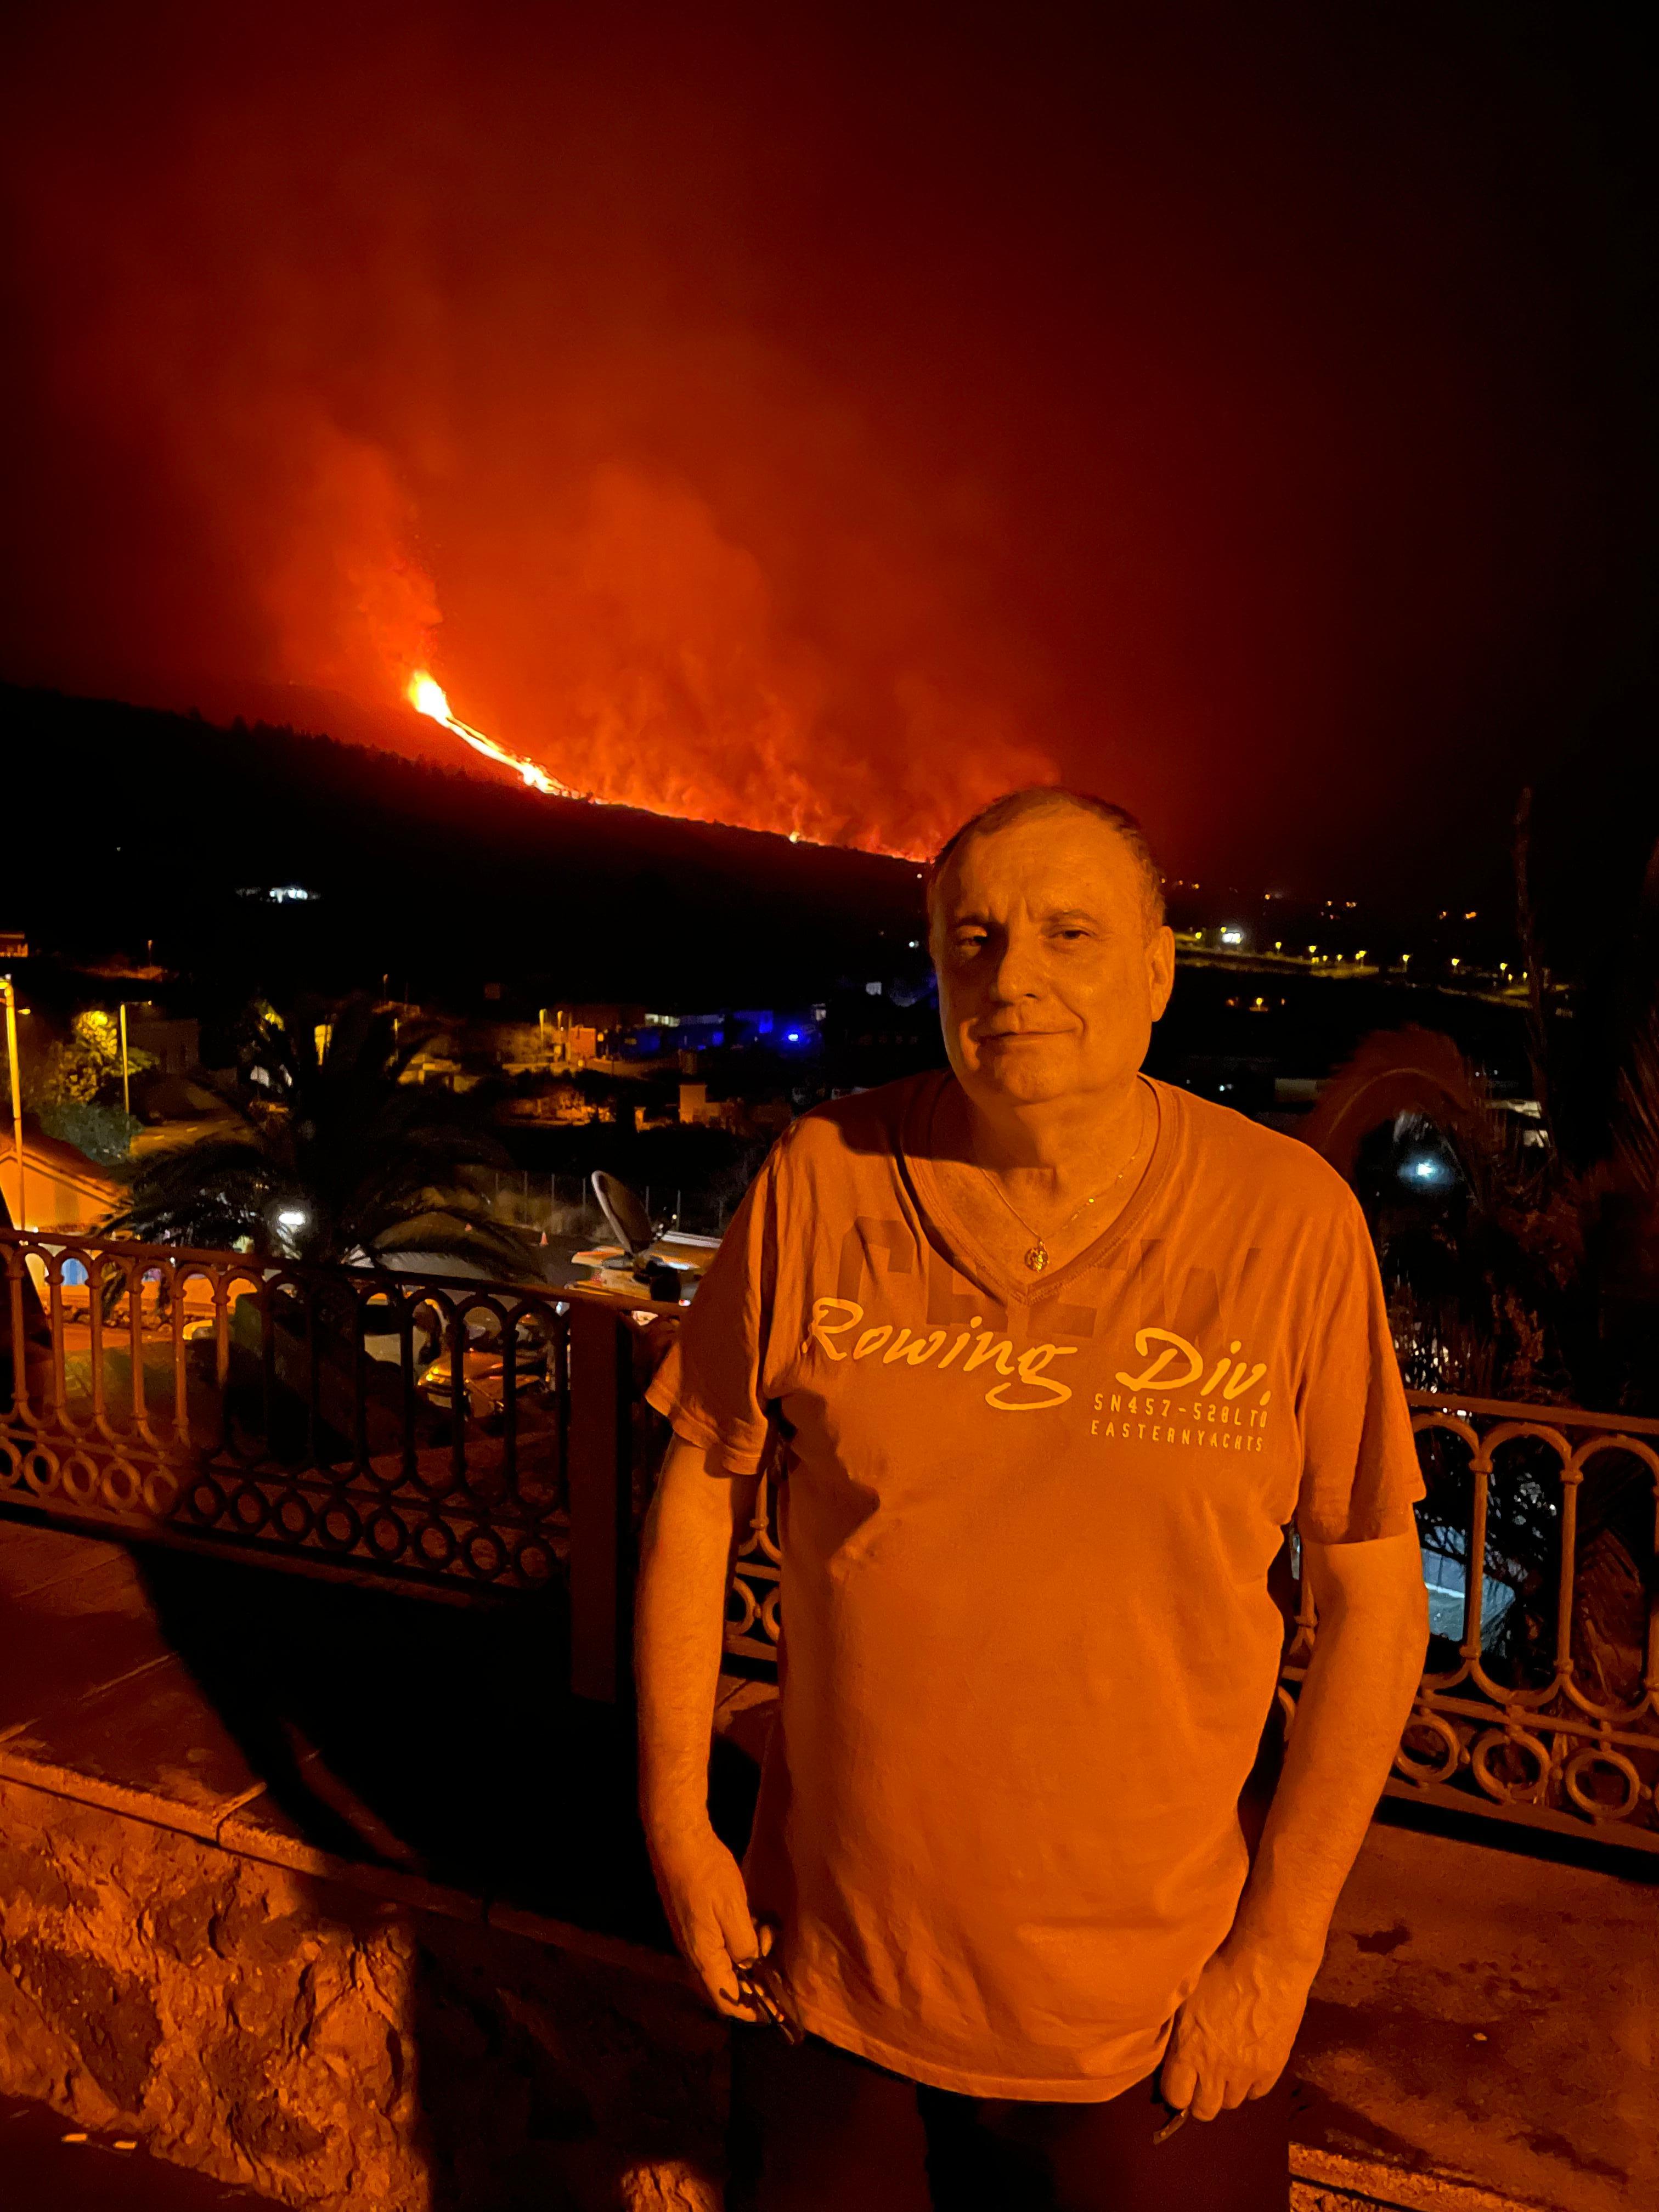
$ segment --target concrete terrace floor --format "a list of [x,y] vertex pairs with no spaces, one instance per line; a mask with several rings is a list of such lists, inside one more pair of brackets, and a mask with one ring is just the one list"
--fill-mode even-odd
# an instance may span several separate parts
[[[665,1943],[631,1808],[631,1754],[620,1717],[574,1716],[557,1693],[557,1623],[493,1620],[396,1597],[317,1587],[291,1577],[153,1555],[0,1519],[0,1774],[268,1860],[321,1851],[362,1886],[416,1902],[430,1885],[652,1948]],[[1296,2057],[1297,2209],[1364,2202],[1446,2212],[1627,2212],[1659,2204],[1659,1893],[1652,1861],[1626,1872],[1378,1823],[1346,1887]],[[33,2212],[23,2180],[58,2212],[87,2203],[182,2212],[255,2202],[135,2154],[61,2142],[67,2123],[0,2105],[0,2205]],[[730,1834],[745,1820],[744,1761],[728,1741],[717,1761]],[[93,2173],[102,2194],[72,2194]]]
[[1331,2158],[1322,2170],[1340,2180],[1347,2157],[1395,2178],[1384,2201],[1436,2203],[1407,2185],[1431,2175],[1553,2212],[1628,2212],[1659,2205],[1659,1887],[1614,1874],[1379,1823],[1374,1826],[1344,1893],[1297,2051],[1299,2142]]

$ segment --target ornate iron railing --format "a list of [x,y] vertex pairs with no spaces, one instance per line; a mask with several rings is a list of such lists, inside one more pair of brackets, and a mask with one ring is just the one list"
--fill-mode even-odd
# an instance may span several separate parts
[[[1634,1848],[1659,1851],[1659,1422],[1560,1407],[1409,1394],[1428,1493],[1419,1513],[1435,1632],[1413,1716],[1404,1734],[1389,1795],[1546,1827],[1584,1832]],[[763,1478],[734,1564],[726,1629],[727,1652],[758,1670],[776,1658],[781,1558],[769,1482]],[[1310,1594],[1298,1580],[1280,1687],[1288,1720],[1317,1634]]]
[[781,1628],[780,1611],[781,1553],[776,1516],[775,1484],[771,1472],[763,1469],[748,1526],[735,1551],[728,1595],[725,1649],[732,1656],[754,1664],[762,1673],[775,1666]]
[[[568,1568],[574,1686],[610,1698],[626,1687],[634,1535],[656,1442],[639,1394],[667,1315],[644,1330],[610,1304],[539,1287],[283,1262],[100,1239],[0,1231],[0,1511],[457,1598],[533,1590]],[[1389,1793],[1659,1851],[1659,1422],[1565,1408],[1413,1394],[1413,1418],[1429,1493],[1419,1512],[1436,1635]],[[763,1475],[732,1573],[725,1644],[735,1662],[762,1672],[776,1662],[781,1564],[772,1480]],[[1280,1692],[1291,1715],[1317,1631],[1305,1587],[1288,1636]]]
[[[1434,1632],[1417,1703],[1405,1732],[1388,1794],[1548,1828],[1584,1832],[1629,1847],[1659,1852],[1659,1421],[1569,1408],[1412,1393],[1413,1422],[1429,1494],[1419,1510]],[[1304,1583],[1283,1672],[1283,1695],[1293,1699],[1317,1636],[1312,1601]]]
[[569,1303],[539,1289],[380,1270],[315,1267],[216,1253],[39,1233],[0,1235],[5,1290],[0,1358],[10,1382],[0,1401],[0,1502],[106,1530],[164,1536],[436,1585],[526,1588],[547,1583],[568,1542]]

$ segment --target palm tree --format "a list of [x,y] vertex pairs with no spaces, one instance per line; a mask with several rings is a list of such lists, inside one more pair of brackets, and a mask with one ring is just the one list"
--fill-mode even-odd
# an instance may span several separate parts
[[1547,971],[1536,935],[1529,885],[1531,792],[1523,791],[1516,812],[1513,852],[1517,934],[1528,992],[1525,1034],[1539,1120],[1527,1131],[1494,1108],[1484,1081],[1449,1037],[1416,1028],[1370,1036],[1327,1087],[1302,1133],[1358,1186],[1364,1182],[1364,1146],[1382,1127],[1438,1136],[1460,1170],[1452,1203],[1427,1217],[1386,1174],[1364,1192],[1407,1381],[1418,1386],[1641,1412],[1659,1411],[1659,844],[1648,862],[1636,931],[1608,964],[1619,980],[1621,1010],[1610,1051],[1586,1050],[1576,1024],[1571,1062],[1558,1064],[1562,1032],[1546,1021]]
[[[1577,1174],[1537,1128],[1496,1108],[1483,1078],[1448,1036],[1411,1026],[1369,1036],[1327,1085],[1300,1133],[1354,1185],[1364,1205],[1387,1290],[1397,1353],[1408,1386],[1532,1400],[1598,1403],[1602,1380],[1593,1356],[1595,1290],[1585,1268],[1595,1243],[1589,1232],[1604,1173]],[[1425,1161],[1443,1165],[1450,1188],[1414,1188],[1406,1166]]]
[[185,1147],[148,1156],[132,1171],[130,1198],[106,1225],[112,1235],[340,1265],[410,1251],[482,1262],[520,1278],[538,1274],[527,1243],[497,1220],[465,1178],[469,1168],[507,1165],[508,1157],[483,1120],[488,1093],[456,1095],[401,1079],[436,1024],[398,1021],[360,994],[342,1004],[326,1024],[304,1004],[284,1012],[257,1001],[243,1018],[234,1076],[217,1087],[229,1113],[228,1127]]
[[[1416,1029],[1370,1037],[1327,1088],[1303,1133],[1355,1184],[1366,1206],[1382,1270],[1395,1346],[1407,1384],[1437,1392],[1659,1413],[1659,1001],[1630,1042],[1610,1100],[1586,1121],[1603,1134],[1598,1157],[1576,1165],[1551,1140],[1547,1122],[1529,1145],[1449,1038]],[[1577,1510],[1573,1645],[1581,1680],[1595,1696],[1625,1703],[1640,1695],[1647,1628],[1642,1554],[1652,1555],[1652,1480],[1641,1462],[1601,1458],[1582,1481]],[[1553,1674],[1560,1522],[1556,1463],[1549,1449],[1523,1441],[1512,1444],[1486,1504],[1485,1565],[1489,1585],[1507,1587],[1513,1599],[1486,1644],[1487,1662],[1508,1667],[1518,1681],[1544,1681]],[[1471,1482],[1465,1454],[1441,1433],[1424,1446],[1430,1493],[1417,1510],[1424,1544],[1446,1559],[1463,1556]],[[1431,1210],[1413,1200],[1395,1172],[1401,1135],[1411,1152],[1436,1141],[1453,1154],[1459,1174],[1449,1200]],[[1396,1136],[1381,1174],[1367,1173],[1367,1139],[1389,1127]]]

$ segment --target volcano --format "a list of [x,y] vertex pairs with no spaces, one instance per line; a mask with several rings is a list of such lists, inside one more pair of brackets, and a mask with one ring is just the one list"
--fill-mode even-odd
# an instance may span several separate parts
[[83,963],[153,941],[158,963],[249,988],[393,986],[405,995],[475,994],[485,980],[515,991],[672,1006],[807,1000],[843,981],[884,981],[923,966],[921,875],[915,863],[564,797],[293,728],[231,724],[35,690],[0,687],[0,743],[15,778],[0,924]]

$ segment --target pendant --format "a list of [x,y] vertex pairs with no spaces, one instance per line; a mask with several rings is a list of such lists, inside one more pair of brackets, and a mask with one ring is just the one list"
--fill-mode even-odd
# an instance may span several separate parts
[[1048,1263],[1048,1255],[1040,1237],[1036,1245],[1024,1254],[1024,1263],[1032,1272],[1041,1273]]

